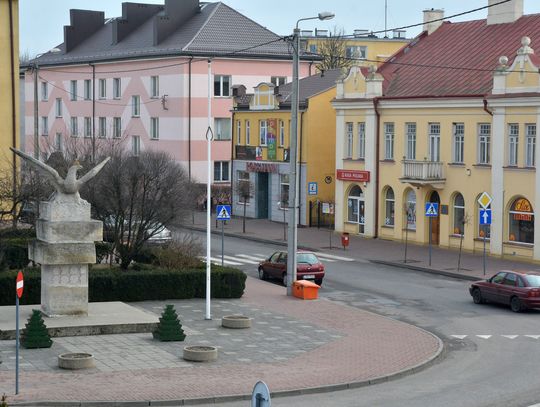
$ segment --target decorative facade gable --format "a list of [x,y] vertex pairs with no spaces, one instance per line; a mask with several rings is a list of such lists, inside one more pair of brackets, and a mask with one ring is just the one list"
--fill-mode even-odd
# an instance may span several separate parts
[[517,55],[510,66],[508,66],[508,59],[505,55],[499,58],[499,65],[494,75],[492,93],[500,95],[503,94],[529,93],[540,93],[540,58],[535,55],[534,51],[530,46],[531,41],[529,37],[523,37],[521,41],[521,48],[517,51]]
[[254,89],[254,94],[250,102],[250,110],[270,110],[277,109],[279,105],[276,96],[274,92],[275,86],[271,83],[263,83],[258,84]]

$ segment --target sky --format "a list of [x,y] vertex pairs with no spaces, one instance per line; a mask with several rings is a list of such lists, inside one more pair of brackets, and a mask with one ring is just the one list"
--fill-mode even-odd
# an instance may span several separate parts
[[[300,23],[300,29],[314,29],[343,30],[346,34],[352,34],[354,29],[367,29],[371,31],[385,30],[385,0],[336,0],[332,2],[325,0],[225,0],[224,3],[281,36],[290,34],[300,18],[316,16],[319,12],[328,11],[335,13],[335,19],[328,21],[305,21]],[[69,24],[69,8],[105,11],[106,18],[121,16],[121,0],[19,0],[20,24],[20,54],[27,53],[31,57],[55,47],[63,42],[63,26]],[[423,22],[422,10],[433,8],[443,9],[448,16],[488,5],[488,0],[386,0],[387,8],[387,28],[390,29]],[[525,14],[540,13],[540,0],[524,0]],[[460,21],[486,18],[487,9],[450,20]],[[407,37],[411,38],[420,33],[421,27],[407,29]],[[131,0],[135,2],[158,4],[163,4],[165,0]],[[536,44],[531,44],[534,49]]]

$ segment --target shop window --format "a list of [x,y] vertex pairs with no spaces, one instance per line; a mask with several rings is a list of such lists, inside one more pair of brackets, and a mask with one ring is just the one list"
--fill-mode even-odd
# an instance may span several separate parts
[[280,177],[280,209],[284,209],[288,208],[289,204],[289,174],[281,174]]
[[395,211],[395,197],[393,189],[390,187],[386,190],[385,199],[385,226],[393,227],[394,225]]
[[513,242],[525,243],[530,244],[534,244],[534,213],[530,202],[524,198],[518,198],[512,203],[509,213],[509,240]]
[[406,199],[407,200],[406,205],[406,211],[407,223],[406,227],[409,229],[416,230],[416,196],[415,191],[411,189],[407,194]]
[[465,211],[465,205],[463,195],[459,193],[455,195],[453,203],[453,234],[458,235],[464,235]]
[[364,215],[365,211],[364,196],[363,192],[359,186],[353,186],[350,191],[348,197],[348,207],[347,222],[359,224],[359,233],[364,233],[365,218]]

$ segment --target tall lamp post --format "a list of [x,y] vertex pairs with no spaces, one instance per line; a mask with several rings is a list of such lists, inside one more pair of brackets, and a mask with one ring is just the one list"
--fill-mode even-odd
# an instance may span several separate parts
[[288,251],[287,264],[288,275],[287,282],[287,295],[292,295],[292,283],[296,281],[297,271],[297,261],[296,257],[297,249],[297,211],[299,207],[299,199],[297,191],[297,164],[298,113],[299,105],[299,61],[300,43],[299,39],[300,35],[299,23],[302,21],[318,19],[319,20],[331,20],[335,15],[330,12],[321,12],[317,16],[299,19],[296,24],[293,35],[293,74],[292,91],[291,124],[290,151],[289,157],[290,161],[289,212],[289,223],[287,251]]
[[49,51],[42,53],[37,54],[34,58],[34,62],[32,64],[34,84],[34,147],[34,158],[39,159],[40,155],[39,138],[39,128],[38,105],[38,88],[39,66],[36,59],[47,53],[57,53],[61,51],[59,48],[54,48]]

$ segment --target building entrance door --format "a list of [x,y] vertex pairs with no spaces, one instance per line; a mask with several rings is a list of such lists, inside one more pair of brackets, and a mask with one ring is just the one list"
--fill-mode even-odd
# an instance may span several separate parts
[[439,194],[435,191],[433,191],[430,197],[429,202],[439,203],[439,209],[438,216],[434,217],[429,217],[429,221],[431,222],[431,240],[433,245],[439,245],[440,235],[440,213],[441,207]]
[[261,173],[263,172],[257,174],[257,189],[256,193],[257,211],[257,218],[262,219],[268,219],[269,197],[269,193],[268,189],[269,184],[268,179],[269,178],[268,173]]

